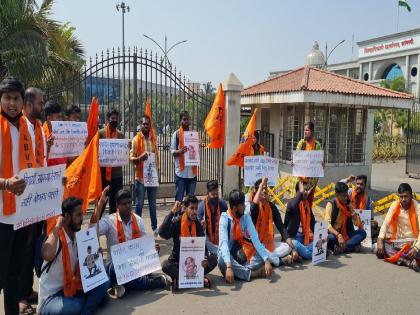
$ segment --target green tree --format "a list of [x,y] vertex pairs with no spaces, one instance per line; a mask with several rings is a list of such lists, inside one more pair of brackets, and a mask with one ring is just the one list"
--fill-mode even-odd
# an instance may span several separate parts
[[74,75],[80,68],[82,64],[83,50],[82,46],[74,35],[74,28],[66,24],[62,24],[51,18],[54,0],[45,0],[39,5],[36,0],[1,0],[0,15],[0,78],[10,75],[20,78],[25,84],[43,86],[60,82]]

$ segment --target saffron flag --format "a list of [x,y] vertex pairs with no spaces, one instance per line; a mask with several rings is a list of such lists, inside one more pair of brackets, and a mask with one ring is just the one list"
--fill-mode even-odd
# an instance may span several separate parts
[[98,130],[98,124],[99,104],[97,97],[93,97],[92,99],[87,122],[88,134],[87,142],[85,143],[89,144],[93,137],[94,137]]
[[205,120],[204,125],[206,131],[210,139],[210,142],[207,146],[207,148],[223,148],[224,144],[225,136],[225,98],[224,93],[222,88],[222,84],[220,84],[211,109]]
[[399,0],[398,4],[399,6],[404,7],[406,8],[408,12],[411,12],[411,8],[409,4],[405,1],[407,0]]
[[148,97],[146,97],[145,111],[145,115],[149,117],[150,121],[150,129],[149,134],[150,138],[154,144],[156,141],[156,139],[153,124],[152,118],[151,105]]
[[246,128],[246,129],[241,138],[241,142],[239,146],[233,155],[227,160],[226,165],[230,166],[235,165],[242,167],[244,167],[244,160],[245,156],[250,156],[255,154],[252,147],[254,135],[256,116],[257,108],[255,110]]
[[92,140],[79,157],[78,156],[69,167],[65,170],[66,184],[64,194],[64,198],[72,196],[83,199],[83,210],[85,214],[90,201],[91,202],[101,197],[102,189],[101,176],[98,152],[99,142],[99,133],[96,133]]

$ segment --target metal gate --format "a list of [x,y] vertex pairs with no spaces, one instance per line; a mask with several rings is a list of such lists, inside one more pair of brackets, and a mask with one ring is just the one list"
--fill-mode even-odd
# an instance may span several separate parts
[[[212,104],[213,92],[201,88],[201,84],[190,82],[165,59],[146,50],[129,48],[125,53],[112,49],[97,55],[94,59],[90,58],[88,65],[72,79],[56,86],[49,86],[44,89],[46,100],[56,100],[64,107],[75,104],[80,106],[85,119],[87,119],[92,96],[99,98],[100,110],[100,122],[105,124],[106,112],[113,107],[120,112],[121,128],[127,138],[132,139],[139,128],[140,119],[144,112],[146,96],[150,100],[152,111],[152,117],[159,149],[160,183],[167,184],[174,182],[173,158],[170,152],[170,145],[172,133],[179,128],[179,113],[186,109],[190,114],[193,129],[199,132],[201,140],[201,157],[198,178],[199,183],[217,178],[222,185],[223,159],[223,150],[206,149],[208,138],[204,130],[204,121]],[[134,167],[130,165],[124,168],[124,185],[131,185],[134,181]]]
[[410,176],[420,176],[420,99],[417,99],[414,104],[409,114],[408,126],[407,139],[407,148],[406,169],[406,173]]

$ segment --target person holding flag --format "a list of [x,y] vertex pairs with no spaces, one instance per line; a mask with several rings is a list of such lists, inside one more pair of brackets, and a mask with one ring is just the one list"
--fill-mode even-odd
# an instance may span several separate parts
[[156,203],[157,187],[146,187],[144,181],[144,163],[153,153],[156,160],[156,167],[158,164],[158,149],[156,144],[156,140],[152,124],[150,105],[149,99],[146,99],[146,114],[141,119],[141,127],[137,135],[133,138],[130,153],[130,160],[135,166],[136,171],[135,176],[136,207],[135,211],[137,215],[141,217],[144,203],[145,194],[147,191],[147,196],[152,229],[154,233],[154,237],[158,235],[157,230]]

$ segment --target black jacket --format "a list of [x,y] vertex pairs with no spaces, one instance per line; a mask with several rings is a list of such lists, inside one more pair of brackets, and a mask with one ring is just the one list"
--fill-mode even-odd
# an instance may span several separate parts
[[[279,211],[275,205],[271,202],[269,202],[272,212],[273,221],[277,229],[281,235],[282,237],[282,241],[285,242],[289,237],[289,235],[284,225]],[[250,209],[252,221],[253,221],[254,225],[256,225],[259,213],[259,205],[254,203],[252,203]]]
[[[336,200],[334,199],[335,200],[331,201],[333,207],[331,215],[331,226],[335,227],[334,226],[335,223],[339,212],[339,209]],[[351,216],[349,216],[347,217],[346,228],[346,232],[354,232],[354,228],[353,221]]]
[[[287,203],[287,206],[284,223],[289,234],[293,238],[295,238],[299,229],[300,223],[300,210],[299,205],[302,199],[302,193],[298,192],[296,197],[291,200]],[[315,217],[311,208],[310,219],[310,228],[312,232],[314,231],[315,221]]]

